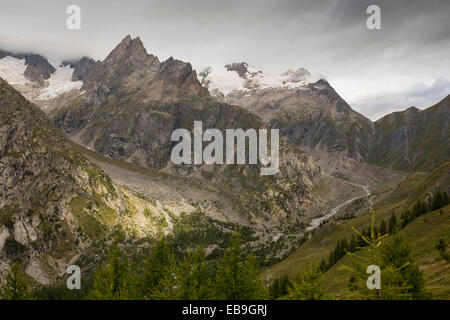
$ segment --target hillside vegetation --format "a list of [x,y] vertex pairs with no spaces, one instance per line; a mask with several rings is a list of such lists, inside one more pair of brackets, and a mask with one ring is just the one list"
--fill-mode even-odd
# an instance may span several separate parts
[[[399,235],[403,236],[411,248],[413,257],[419,265],[420,269],[424,271],[425,288],[433,294],[433,298],[450,299],[450,293],[448,289],[449,279],[449,264],[441,256],[435,245],[441,238],[448,243],[450,239],[450,206],[448,205],[443,208],[426,213],[414,219],[399,231]],[[332,221],[324,225],[315,231],[309,240],[304,243],[301,247],[285,260],[264,271],[262,275],[266,280],[271,281],[284,275],[292,279],[299,270],[305,269],[310,262],[318,264],[323,260],[328,260],[331,251],[335,249],[336,243],[343,238],[350,240],[353,234],[352,226],[361,231],[367,229],[370,225],[370,214],[366,214],[349,220],[339,221]],[[410,175],[393,190],[382,198],[374,205],[375,213],[375,225],[378,226],[382,220],[388,222],[394,213],[400,222],[402,213],[413,209],[418,200],[427,200],[428,193],[442,190],[448,193],[449,185],[450,163],[446,163],[428,174],[424,173],[415,173]],[[324,273],[324,287],[332,298],[344,298],[349,293],[348,285],[349,275],[340,270],[342,265],[349,263],[349,256],[345,256]]]

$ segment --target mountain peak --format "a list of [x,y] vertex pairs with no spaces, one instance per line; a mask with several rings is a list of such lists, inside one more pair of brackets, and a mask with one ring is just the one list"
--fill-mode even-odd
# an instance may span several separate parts
[[105,60],[105,62],[115,63],[123,59],[128,58],[132,60],[141,60],[147,58],[148,54],[142,42],[139,37],[132,39],[130,35],[127,35],[110,53]]
[[131,43],[132,39],[131,35],[129,34],[120,42],[126,44],[127,46]]
[[134,54],[141,56],[147,56],[148,54],[145,48],[143,43],[139,37],[137,37],[131,41],[128,47],[128,51]]

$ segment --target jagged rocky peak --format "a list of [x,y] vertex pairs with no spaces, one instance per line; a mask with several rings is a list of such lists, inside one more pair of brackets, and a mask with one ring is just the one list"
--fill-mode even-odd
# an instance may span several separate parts
[[122,96],[124,92],[140,92],[140,102],[146,102],[160,100],[170,100],[185,96],[209,95],[207,89],[202,87],[190,63],[177,60],[172,57],[162,62],[155,56],[148,53],[139,37],[133,39],[128,34],[110,53],[105,60],[86,67],[86,73],[82,74],[83,88],[89,96],[93,97],[100,101],[109,97],[113,99]]
[[111,52],[104,61],[105,63],[112,64],[125,60],[137,62],[141,62],[148,58],[148,54],[140,38],[138,37],[132,39],[130,35],[127,35]]
[[60,66],[68,66],[73,69],[74,69],[72,77],[72,81],[83,81],[88,72],[99,62],[85,56],[85,57],[82,58],[78,60],[67,60],[62,62]]

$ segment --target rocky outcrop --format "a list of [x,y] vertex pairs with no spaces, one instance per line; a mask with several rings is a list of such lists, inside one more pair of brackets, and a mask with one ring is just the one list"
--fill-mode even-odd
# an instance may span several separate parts
[[47,61],[47,59],[40,55],[36,54],[24,54],[19,56],[25,58],[25,62],[28,67],[27,68],[33,67],[37,70],[39,74],[41,74],[44,79],[49,79],[52,73],[53,73],[57,70]]
[[[3,80],[0,78],[0,260],[7,263],[19,260],[25,267],[34,263],[30,276],[39,281],[38,273],[46,273],[46,279],[53,279],[61,272],[58,268],[63,266],[99,235],[107,232],[114,224],[121,209],[117,191],[107,176],[96,166],[74,151],[64,136],[56,130],[40,109],[29,102]],[[84,209],[83,204],[96,199],[98,207],[97,215]]]
[[86,76],[91,70],[98,62],[88,57],[84,57],[79,60],[71,61],[63,61],[62,64],[64,66],[70,66],[70,68],[74,69],[74,71],[72,77],[72,81],[82,81],[84,80]]
[[31,82],[39,87],[44,87],[45,85],[45,80],[43,76],[35,66],[31,65],[29,65],[26,69],[24,73],[25,77],[31,81]]

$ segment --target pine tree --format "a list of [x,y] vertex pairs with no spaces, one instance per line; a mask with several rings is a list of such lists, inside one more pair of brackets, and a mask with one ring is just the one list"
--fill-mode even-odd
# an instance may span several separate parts
[[6,275],[5,279],[5,283],[0,287],[0,300],[33,300],[34,298],[32,293],[24,271],[22,269],[18,263],[11,265],[11,271]]
[[287,275],[283,275],[280,280],[280,289],[279,296],[284,296],[288,294],[288,288],[290,284],[289,280]]
[[351,242],[350,243],[350,247],[349,251],[352,252],[356,251],[356,250],[358,246],[358,241],[356,236],[354,235],[356,234],[352,234]]
[[152,298],[157,299],[182,300],[205,300],[211,297],[210,286],[210,280],[212,277],[211,269],[205,260],[205,254],[203,248],[199,248],[193,252],[188,252],[182,261],[177,264],[172,265],[171,271],[167,273],[164,279],[162,279],[160,289],[152,294]]
[[448,246],[446,242],[443,238],[440,238],[438,242],[437,242],[435,246],[436,248],[439,252],[442,258],[446,260],[448,262],[450,259],[450,253],[449,255],[446,251]]
[[356,292],[354,291],[358,290],[358,280],[355,275],[352,274],[349,279],[349,281],[348,286],[351,292]]
[[299,271],[294,278],[288,290],[289,294],[289,299],[294,300],[321,300],[326,299],[325,292],[323,288],[323,274],[318,266],[308,264],[305,270]]
[[397,232],[398,230],[398,222],[397,217],[395,213],[392,213],[391,217],[389,221],[389,228],[388,230],[389,234],[392,234]]
[[341,241],[341,247],[342,253],[341,258],[348,250],[349,252],[349,246],[346,238],[343,238]]
[[322,259],[320,264],[319,267],[322,272],[326,272],[328,270],[328,266],[325,260],[326,259]]
[[411,249],[403,237],[397,234],[391,239],[391,237],[382,248],[381,251],[381,259],[382,267],[386,270],[391,270],[391,274],[387,273],[384,282],[388,282],[388,285],[397,289],[396,291],[392,293],[392,298],[406,298],[421,299],[427,297],[427,296],[423,290],[424,286],[423,272],[419,270],[419,268],[413,261],[411,253]]
[[374,235],[379,235],[380,234],[377,227],[375,226],[374,225],[373,231]]
[[287,295],[288,291],[288,288],[290,284],[287,275],[282,275],[281,277],[277,277],[270,286],[269,288],[270,296],[271,299],[276,299],[283,296]]
[[417,201],[415,205],[413,206],[411,219],[410,219],[411,221],[415,219],[416,217],[420,216],[421,212],[421,205],[420,201]]
[[331,250],[329,255],[328,262],[328,267],[330,267],[334,265],[336,263],[336,259],[335,250]]
[[443,191],[443,206],[445,206],[450,203],[450,200],[448,195],[446,191]]
[[130,282],[130,268],[128,260],[115,240],[110,246],[107,260],[95,273],[93,284],[93,286],[88,295],[88,299],[97,300],[124,300],[130,298],[130,291],[131,287]]
[[280,279],[276,277],[272,284],[269,288],[269,291],[271,299],[275,299],[279,297],[280,295]]
[[240,237],[237,235],[230,238],[230,247],[226,249],[224,256],[217,262],[217,266],[215,284],[215,298],[222,300],[245,300],[264,299],[268,297],[268,291],[259,275],[259,269],[256,264],[256,260],[252,255],[245,257],[243,251],[240,246]]
[[400,216],[400,226],[403,228],[409,223],[407,213],[405,210]]
[[175,267],[175,256],[170,243],[163,239],[159,241],[152,247],[148,253],[148,257],[144,262],[142,268],[137,269],[137,275],[135,276],[136,282],[135,284],[137,299],[155,299],[154,295],[159,295],[166,287],[167,283],[163,283],[163,279],[167,282]]
[[363,249],[368,254],[364,255],[360,255],[355,253],[347,252],[351,259],[351,266],[342,265],[340,269],[350,272],[349,287],[352,293],[351,297],[355,299],[376,299],[380,297],[380,293],[379,290],[374,291],[370,290],[366,287],[366,283],[367,275],[366,270],[369,265],[379,265],[379,252],[378,247],[382,244],[381,240],[388,236],[385,234],[375,234],[374,230],[375,226],[375,213],[372,209],[371,214],[371,226],[368,231],[362,233],[358,231],[353,227],[352,228],[355,233],[359,236],[366,245]]
[[433,198],[432,205],[430,209],[431,210],[436,210],[441,208],[448,204],[448,196],[446,192],[442,192],[441,190],[437,190],[434,195]]
[[[363,236],[354,228],[355,233],[361,235],[368,246],[364,248],[367,254],[349,253],[352,262],[351,266],[342,265],[341,269],[349,271],[351,275],[349,283],[350,290],[352,291],[351,298],[356,299],[406,299],[415,298],[420,299],[430,297],[423,290],[423,279],[422,274],[412,260],[410,255],[411,250],[404,240],[398,234],[388,241],[382,240],[389,235],[374,234],[374,222],[375,212],[372,211],[371,233],[370,237]],[[371,290],[367,287],[366,282],[368,278],[367,269],[371,264],[379,267],[381,271],[381,288]],[[394,227],[396,223],[390,223],[390,226]]]
[[379,233],[380,235],[384,235],[384,234],[388,233],[387,225],[386,224],[385,220],[382,220],[379,227]]

